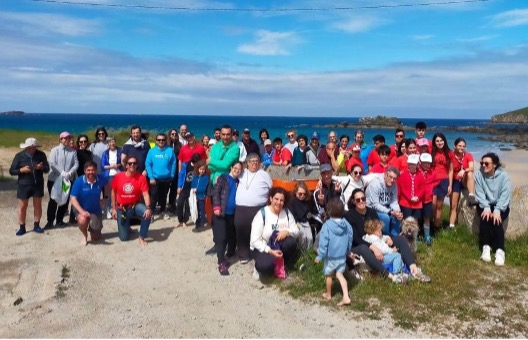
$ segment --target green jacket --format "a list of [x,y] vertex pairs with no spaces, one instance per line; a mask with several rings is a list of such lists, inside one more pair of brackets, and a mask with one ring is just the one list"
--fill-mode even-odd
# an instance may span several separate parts
[[229,173],[232,165],[239,160],[240,150],[238,146],[235,142],[231,142],[228,146],[224,146],[222,141],[219,141],[212,146],[210,153],[210,162],[207,167],[211,170],[211,183],[214,185],[218,176]]

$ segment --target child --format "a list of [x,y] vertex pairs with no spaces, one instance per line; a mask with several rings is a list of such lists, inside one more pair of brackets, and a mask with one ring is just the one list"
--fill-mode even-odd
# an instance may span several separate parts
[[381,174],[385,173],[387,167],[389,162],[391,151],[390,146],[384,144],[379,146],[376,150],[378,154],[379,163],[378,161],[370,170],[371,173],[381,173]]
[[334,197],[327,203],[326,208],[328,214],[330,218],[324,223],[320,234],[318,254],[314,262],[318,263],[324,259],[324,266],[323,271],[326,278],[326,292],[322,294],[324,299],[331,300],[332,276],[334,272],[341,286],[343,294],[343,298],[338,304],[338,306],[349,305],[351,302],[349,295],[347,281],[343,275],[346,265],[346,257],[350,252],[352,245],[352,238],[353,234],[351,225],[343,218],[344,212],[344,204],[338,197]]
[[178,196],[177,203],[177,215],[179,223],[177,227],[186,227],[186,224],[189,218],[190,213],[189,204],[188,200],[190,195],[191,186],[194,174],[194,166],[200,159],[200,154],[193,154],[190,162],[183,162],[182,167],[179,173],[178,178],[178,187],[177,192]]
[[274,165],[285,166],[286,166],[290,163],[292,159],[292,155],[290,151],[285,147],[283,147],[283,143],[281,138],[279,137],[278,137],[273,140],[274,148],[275,153],[274,154],[272,160]]
[[388,267],[392,266],[392,270],[390,270],[391,275],[388,276],[394,283],[407,283],[408,275],[402,272],[403,268],[403,264],[401,256],[396,247],[393,246],[392,239],[388,236],[382,234],[383,222],[378,219],[370,219],[365,222],[365,233],[363,239],[373,245],[381,251],[383,255],[383,266]]
[[207,166],[205,160],[200,160],[195,164],[194,169],[194,176],[192,181],[191,188],[196,195],[198,215],[193,232],[200,232],[206,223],[205,208],[207,187],[209,183],[209,176],[207,173]]
[[433,197],[433,188],[437,185],[436,174],[432,168],[432,156],[428,153],[422,153],[420,156],[420,161],[419,170],[425,180],[425,190],[422,203],[423,207],[422,209],[423,227],[424,241],[426,245],[431,245],[433,240],[430,234],[430,224],[432,216],[433,209],[432,205]]
[[422,213],[423,197],[425,190],[425,179],[421,174],[417,173],[417,169],[419,161],[419,155],[415,154],[410,154],[407,159],[407,169],[401,173],[398,183],[399,203],[404,219],[410,216],[414,217],[416,220],[420,220]]

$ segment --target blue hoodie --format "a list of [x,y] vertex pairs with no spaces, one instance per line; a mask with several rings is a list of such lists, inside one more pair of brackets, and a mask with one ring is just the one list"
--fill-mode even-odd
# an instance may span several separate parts
[[173,149],[166,147],[162,150],[157,146],[149,150],[146,158],[145,165],[149,179],[161,180],[165,180],[174,178],[176,169],[176,161]]
[[206,195],[207,187],[209,183],[209,175],[205,174],[203,175],[194,175],[192,180],[191,187],[192,189],[196,189],[196,198],[199,199],[205,199]]
[[325,258],[332,260],[333,259],[343,259],[350,253],[352,246],[353,231],[351,225],[344,219],[338,219],[330,218],[323,225],[320,234],[318,253],[317,258],[319,261]]

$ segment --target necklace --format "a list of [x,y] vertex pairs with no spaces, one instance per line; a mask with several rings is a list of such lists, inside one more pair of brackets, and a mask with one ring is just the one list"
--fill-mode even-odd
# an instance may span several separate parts
[[256,176],[257,174],[257,173],[256,171],[250,181],[249,178],[249,172],[250,172],[248,169],[247,173],[246,186],[246,190],[249,190],[249,188],[252,182]]

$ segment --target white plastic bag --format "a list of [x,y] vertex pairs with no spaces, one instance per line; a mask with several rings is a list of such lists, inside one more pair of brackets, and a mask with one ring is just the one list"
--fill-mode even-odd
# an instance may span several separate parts
[[69,194],[71,187],[71,182],[67,179],[59,175],[59,176],[55,181],[51,191],[51,199],[52,199],[60,206],[64,205],[67,202]]
[[190,214],[190,218],[194,224],[197,220],[198,216],[198,211],[196,193],[193,191],[195,190],[191,190],[188,201],[189,202]]

